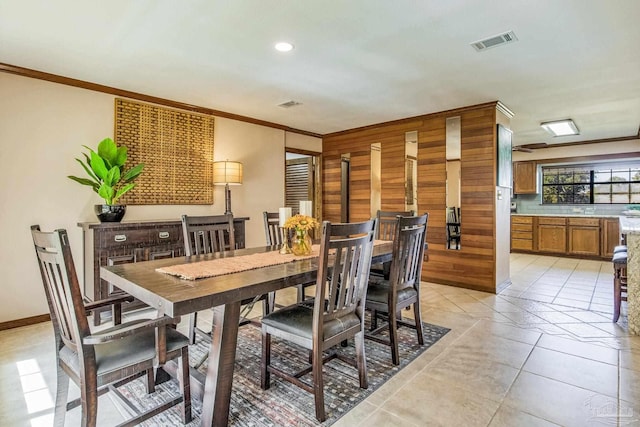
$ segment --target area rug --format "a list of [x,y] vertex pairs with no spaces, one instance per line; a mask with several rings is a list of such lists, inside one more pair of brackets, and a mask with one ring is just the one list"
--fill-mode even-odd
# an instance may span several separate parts
[[[365,339],[369,388],[365,390],[360,388],[356,369],[336,359],[324,365],[324,390],[327,419],[323,424],[316,421],[313,395],[275,376],[271,375],[271,389],[264,391],[260,388],[261,335],[259,328],[249,325],[240,328],[238,338],[229,421],[229,425],[245,427],[306,426],[331,425],[406,366],[446,334],[450,329],[425,323],[423,327],[425,342],[424,346],[418,345],[414,330],[405,327],[399,329],[399,347],[401,364],[395,367],[391,362],[390,347]],[[174,380],[158,385],[154,393],[146,395],[143,381],[139,378],[118,389],[142,411],[180,394],[178,383]],[[272,363],[290,373],[307,365],[308,351],[272,337]],[[182,424],[178,405],[145,422],[142,426],[177,426]],[[200,341],[189,348],[192,367],[208,351],[209,343]],[[200,426],[201,402],[194,399],[192,405],[194,419],[188,426]],[[339,350],[352,357],[355,353],[352,339],[350,345]],[[310,374],[302,378],[310,382]],[[206,370],[206,364],[200,370]]]

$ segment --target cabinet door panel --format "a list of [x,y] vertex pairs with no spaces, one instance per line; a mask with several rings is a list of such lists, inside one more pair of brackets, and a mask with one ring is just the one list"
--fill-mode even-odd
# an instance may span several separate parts
[[600,227],[569,226],[569,254],[599,256],[600,254]]
[[537,166],[535,162],[531,161],[527,161],[525,162],[513,162],[514,180],[514,194],[537,194]]
[[620,245],[619,219],[612,219],[606,218],[602,220],[602,244],[601,253],[602,257],[610,258],[613,257],[613,251],[616,245]]
[[538,246],[537,250],[542,252],[565,253],[567,249],[566,238],[566,226],[560,225],[538,225]]

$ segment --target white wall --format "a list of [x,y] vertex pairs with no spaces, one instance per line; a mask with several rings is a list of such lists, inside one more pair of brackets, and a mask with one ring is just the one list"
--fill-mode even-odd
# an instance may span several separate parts
[[[82,174],[74,159],[83,151],[82,145],[95,146],[102,138],[114,136],[114,96],[9,74],[0,73],[0,186],[3,200],[0,209],[0,274],[2,278],[2,297],[0,301],[0,323],[12,320],[49,313],[29,232],[29,225],[40,224],[43,229],[67,228],[78,273],[82,277],[82,234],[77,222],[96,221],[92,206],[102,200],[87,187],[83,187],[65,177],[70,174]],[[252,219],[247,223],[247,246],[264,245],[262,211],[275,209],[284,204],[284,146],[292,139],[296,147],[312,151],[321,151],[321,139],[296,135],[272,128],[216,117],[214,160],[230,159],[244,162],[244,185],[232,187],[232,209],[235,216],[248,216]],[[224,213],[224,187],[215,186],[214,205],[171,206],[128,206],[125,220],[158,219],[178,219],[182,214],[199,215]]]

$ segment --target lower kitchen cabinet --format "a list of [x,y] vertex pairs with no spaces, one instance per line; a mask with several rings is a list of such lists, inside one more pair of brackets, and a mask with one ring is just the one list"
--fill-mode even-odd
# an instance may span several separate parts
[[541,252],[558,253],[567,253],[567,247],[566,224],[566,218],[552,217],[538,217],[537,238],[537,250]]
[[568,253],[574,255],[600,256],[600,218],[568,218]]
[[511,249],[515,252],[522,252],[561,255],[598,259],[612,259],[614,246],[620,244],[619,219],[614,217],[556,217],[541,215],[533,215],[529,216],[513,215],[511,226]]

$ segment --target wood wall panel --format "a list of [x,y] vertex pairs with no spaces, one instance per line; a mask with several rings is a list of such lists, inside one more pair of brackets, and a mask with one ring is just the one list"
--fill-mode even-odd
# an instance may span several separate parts
[[[400,143],[404,144],[404,133],[418,130],[418,213],[429,212],[428,232],[429,256],[423,267],[423,281],[448,284],[491,292],[496,292],[495,255],[495,243],[496,142],[496,102],[424,116],[327,135],[323,139],[323,159],[339,158],[341,153],[352,153],[352,169],[354,152],[369,150],[371,143],[380,142],[382,150],[382,168],[383,184],[382,193],[383,209],[404,207],[404,185],[398,185],[400,162],[404,176],[404,150],[400,150]],[[461,176],[462,250],[446,250],[445,212],[446,208],[446,167],[445,163],[446,147],[446,118],[460,115],[461,119]],[[339,198],[324,199],[324,214],[326,219],[331,214],[339,216]],[[364,216],[364,205],[361,194],[355,194],[352,207]],[[364,183],[358,182],[358,191],[364,192],[366,187]],[[323,173],[325,179],[333,179],[333,173]],[[365,175],[358,175],[358,179],[364,179]],[[335,185],[326,180],[325,185]],[[385,175],[389,181],[385,183]]]
[[371,218],[370,208],[371,190],[371,151],[369,146],[368,149],[360,151],[351,151],[350,162],[350,189],[349,222],[365,221]]
[[405,184],[406,180],[405,171],[405,161],[406,145],[404,133],[393,136],[395,138],[386,138],[390,141],[381,144],[381,209],[388,211],[405,211]]
[[340,203],[341,187],[340,183],[341,173],[341,160],[340,156],[323,156],[322,179],[322,207],[323,211],[322,214],[323,220],[327,220],[333,222],[340,222]]

